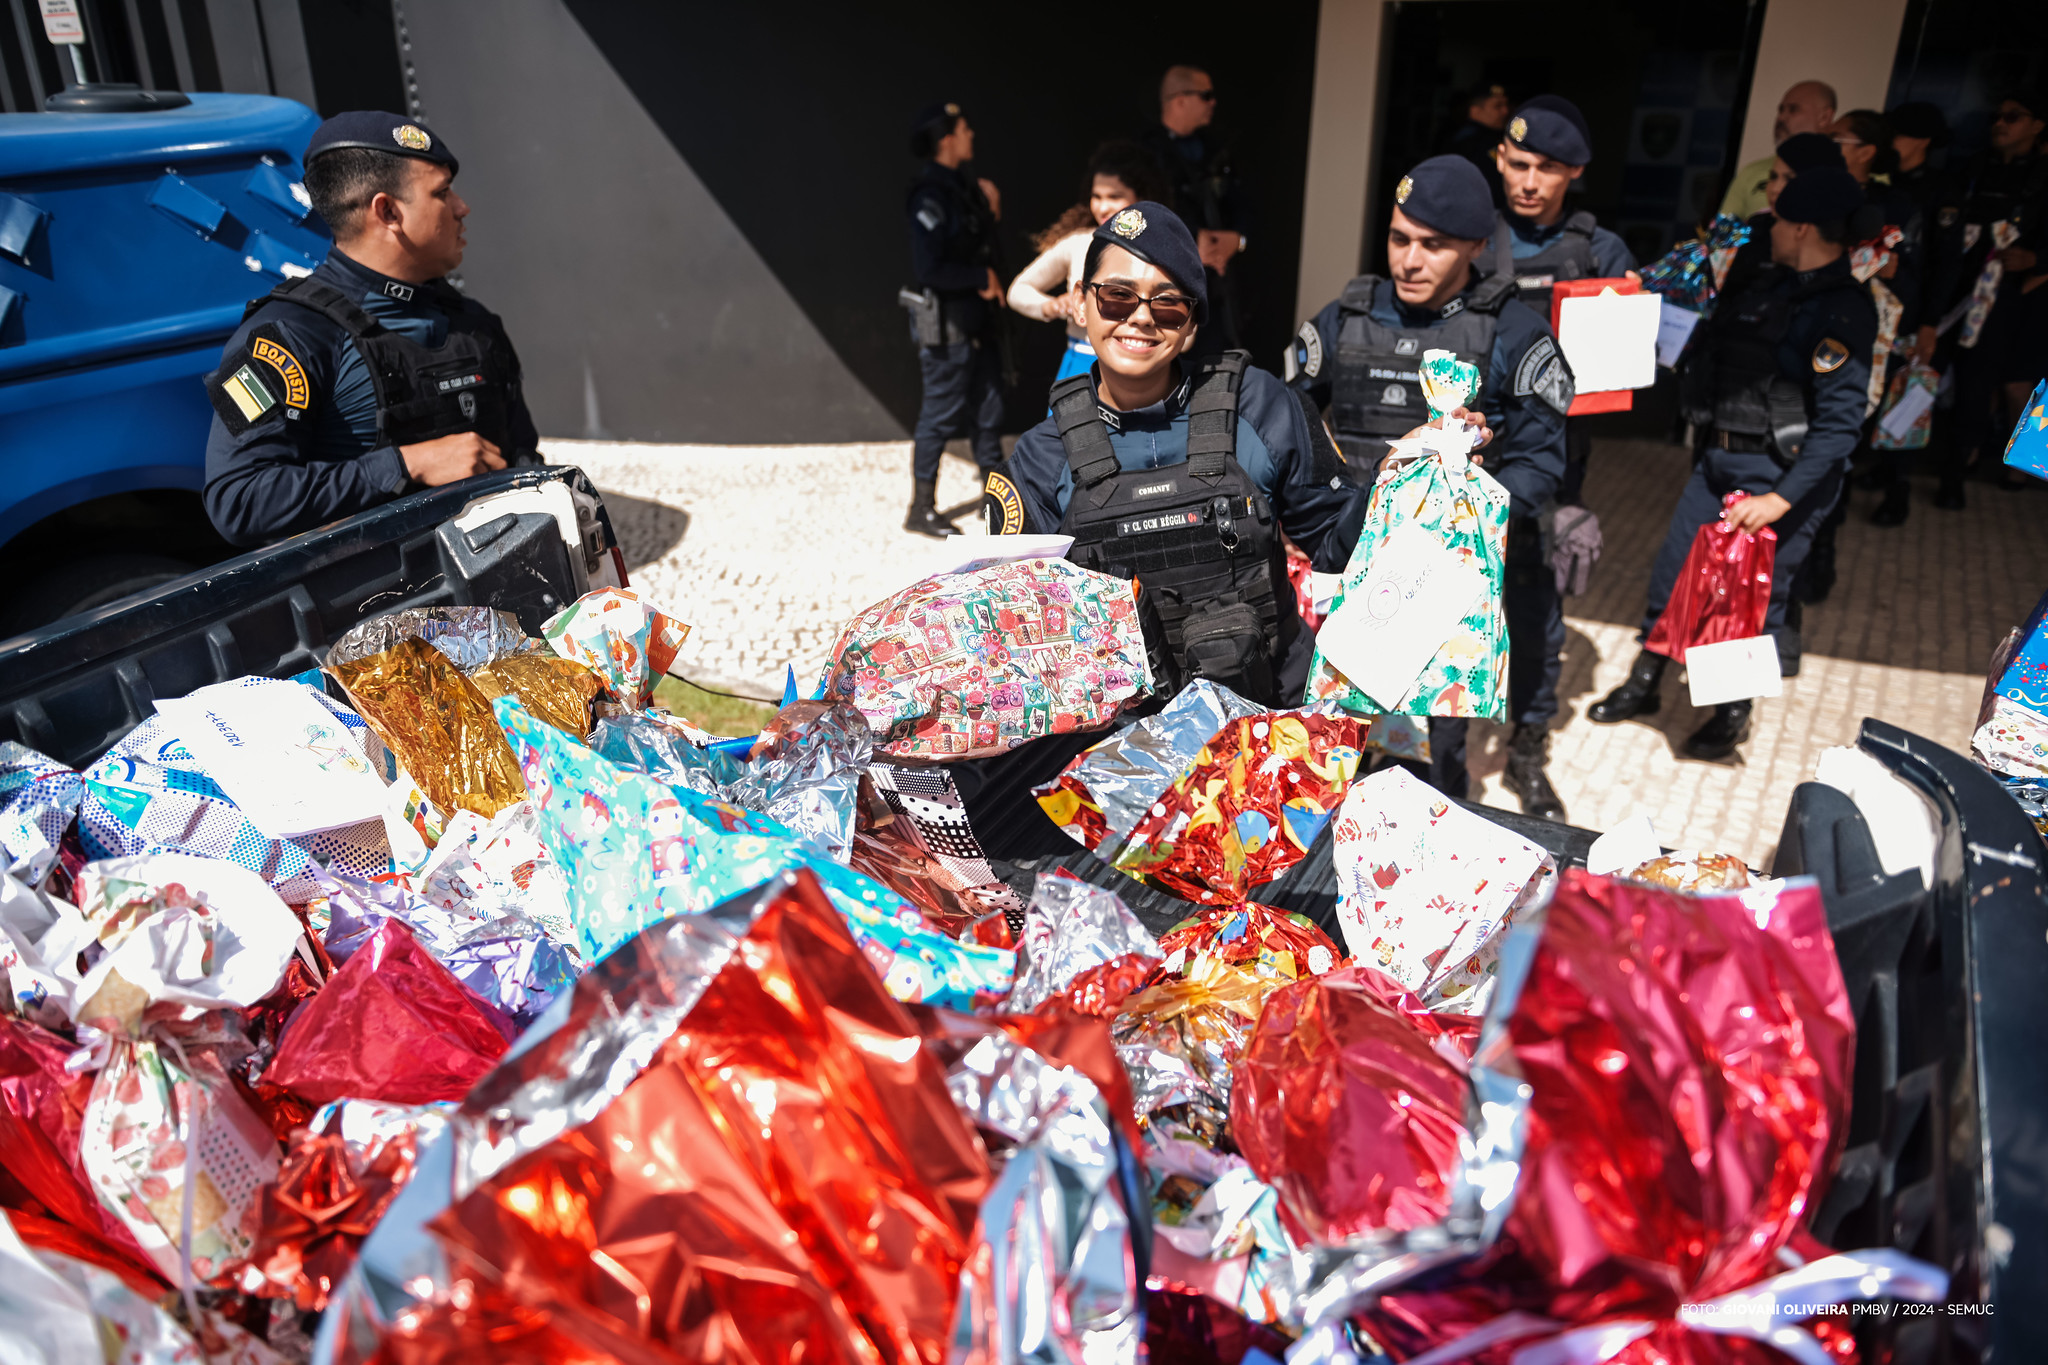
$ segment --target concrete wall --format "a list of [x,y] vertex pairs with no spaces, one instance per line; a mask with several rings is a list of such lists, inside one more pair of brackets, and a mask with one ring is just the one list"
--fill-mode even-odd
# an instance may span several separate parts
[[1303,205],[1301,255],[1296,294],[1296,317],[1311,317],[1360,271],[1365,228],[1375,217],[1370,191],[1376,180],[1377,131],[1380,122],[1386,14],[1384,0],[1323,0],[1317,34],[1314,99],[1308,142],[1308,171]]
[[1766,10],[1751,86],[1738,164],[1748,164],[1769,154],[1774,146],[1773,124],[1778,103],[1788,86],[1809,78],[1824,81],[1836,88],[1839,111],[1855,108],[1882,109],[1900,40],[1907,0],[1771,0]]

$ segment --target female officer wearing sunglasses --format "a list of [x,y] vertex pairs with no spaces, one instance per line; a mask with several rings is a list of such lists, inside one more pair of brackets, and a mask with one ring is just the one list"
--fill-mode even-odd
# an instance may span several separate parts
[[1347,480],[1322,428],[1279,380],[1234,351],[1198,361],[1184,359],[1208,308],[1203,265],[1193,236],[1180,218],[1159,203],[1142,201],[1097,227],[1082,270],[1083,324],[1098,359],[1090,371],[1053,386],[1051,415],[1020,438],[1006,466],[988,476],[986,504],[992,533],[1063,533],[1077,538],[1069,558],[1087,567],[1141,582],[1141,610],[1159,615],[1147,639],[1166,690],[1197,676],[1212,678],[1264,703],[1297,704],[1305,684],[1312,640],[1301,627],[1284,566],[1282,530],[1323,570],[1341,570],[1359,533],[1364,496]]

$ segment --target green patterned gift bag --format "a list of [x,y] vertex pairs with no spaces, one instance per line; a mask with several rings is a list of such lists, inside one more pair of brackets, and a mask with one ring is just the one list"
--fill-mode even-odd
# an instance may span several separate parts
[[1471,433],[1455,428],[1396,443],[1376,483],[1361,532],[1331,612],[1321,628],[1306,694],[1307,703],[1329,702],[1357,715],[1438,716],[1503,720],[1506,712],[1507,634],[1502,606],[1505,537],[1511,501],[1505,488],[1469,460]]

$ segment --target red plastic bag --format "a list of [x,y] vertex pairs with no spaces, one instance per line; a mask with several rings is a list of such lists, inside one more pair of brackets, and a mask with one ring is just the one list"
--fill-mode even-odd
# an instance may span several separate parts
[[508,1049],[517,1032],[511,1019],[473,993],[421,947],[402,920],[388,919],[287,1022],[275,1057],[261,1079],[316,1105],[350,1097],[408,1104],[461,1099]]
[[[1762,635],[1770,598],[1777,535],[1769,526],[1754,534],[1739,531],[1719,517],[1698,529],[1666,609],[1644,642],[1643,649],[1683,662],[1688,648]],[[1737,490],[1724,498],[1724,511],[1750,495]]]

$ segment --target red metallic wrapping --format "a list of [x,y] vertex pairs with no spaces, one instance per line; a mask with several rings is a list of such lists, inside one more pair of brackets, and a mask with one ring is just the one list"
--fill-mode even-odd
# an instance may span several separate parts
[[480,1277],[477,1292],[495,1308],[469,1343],[492,1350],[488,1327],[514,1322],[507,1304],[533,1314],[554,1343],[634,1361],[939,1362],[945,1358],[960,1279],[991,1172],[984,1147],[957,1109],[909,1011],[888,995],[809,874],[773,899],[652,1063],[593,1120],[499,1170],[429,1226]]
[[1378,1228],[1407,1230],[1437,1222],[1445,1215],[1465,1127],[1468,1055],[1478,1033],[1478,1019],[1434,1014],[1390,977],[1369,967],[1351,966],[1280,987],[1270,995],[1231,1082],[1231,1126],[1237,1146],[1260,1180],[1275,1187],[1282,1221],[1297,1243],[1335,1245]]
[[506,1051],[517,1032],[510,1018],[469,991],[420,945],[407,925],[395,918],[386,920],[312,998],[296,1009],[261,1080],[317,1105],[349,1097],[412,1104],[461,1099]]
[[1575,1326],[1619,1318],[1661,1321],[1657,1330],[1615,1359],[1637,1362],[1739,1359],[1738,1343],[1689,1335],[1672,1320],[1682,1303],[1714,1299],[1781,1272],[1777,1253],[1797,1236],[1843,1141],[1855,1027],[1817,889],[1810,883],[1699,897],[1573,871],[1565,873],[1508,1026],[1515,1060],[1532,1091],[1527,1138],[1512,1211],[1496,1246],[1433,1290],[1392,1293],[1363,1316],[1371,1333],[1401,1359],[1450,1341],[1501,1313],[1522,1310]]
[[1080,1012],[1107,1020],[1120,1013],[1128,997],[1142,988],[1160,965],[1160,959],[1145,954],[1127,953],[1081,971],[1053,998]]
[[1286,712],[1257,715],[1234,720],[1206,743],[1191,770],[1181,775],[1140,819],[1116,860],[1118,866],[1184,898],[1198,902],[1228,904],[1244,900],[1250,889],[1276,879],[1301,859],[1338,807],[1359,765],[1365,723],[1353,718]]
[[1246,902],[1223,909],[1205,909],[1173,926],[1159,941],[1168,973],[1185,975],[1195,959],[1206,955],[1231,966],[1248,966],[1265,975],[1288,981],[1329,971],[1344,956],[1336,944],[1307,917],[1253,902]]
[[[1757,533],[1742,532],[1719,518],[1698,529],[1666,608],[1643,643],[1643,649],[1683,661],[1690,647],[1757,636],[1762,633],[1769,603],[1777,533],[1767,526]],[[1739,490],[1724,497],[1724,510],[1748,496]]]
[[1291,1340],[1273,1327],[1251,1321],[1236,1310],[1205,1294],[1170,1286],[1148,1287],[1145,1297],[1147,1317],[1146,1346],[1150,1361],[1167,1365],[1239,1365],[1250,1351],[1259,1350],[1276,1363],[1283,1358]]
[[24,1242],[107,1266],[150,1297],[166,1289],[154,1272],[154,1264],[122,1222],[103,1208],[85,1173],[80,1154],[84,1110],[93,1088],[93,1075],[67,1073],[64,1063],[77,1046],[19,1017],[0,1015],[0,1173],[12,1178],[0,1202],[34,1218],[14,1220]]

